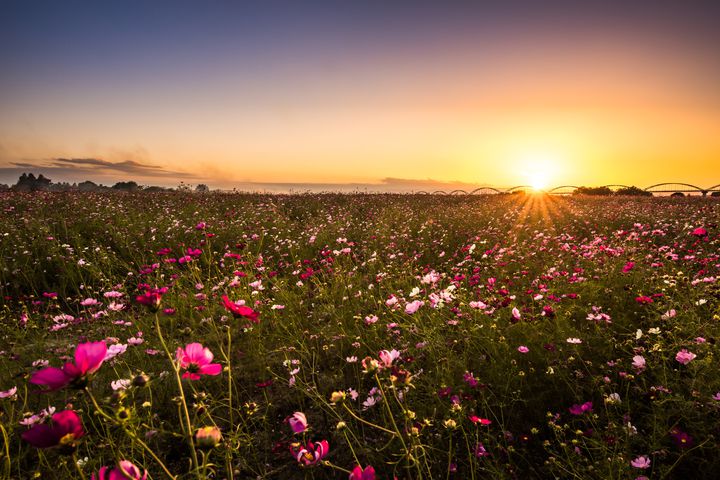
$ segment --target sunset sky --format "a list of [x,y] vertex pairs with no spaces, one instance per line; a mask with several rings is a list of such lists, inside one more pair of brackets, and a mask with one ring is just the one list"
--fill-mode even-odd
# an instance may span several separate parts
[[14,183],[21,171],[42,172],[54,180],[80,181],[90,179],[107,183],[132,179],[141,183],[173,186],[182,181],[226,188],[249,183],[301,183],[422,186],[424,181],[509,186],[528,183],[588,185],[619,183],[644,186],[663,181],[683,181],[706,187],[720,182],[720,2],[676,1],[586,1],[420,2],[330,1],[326,2],[116,1],[22,1],[1,2],[0,28],[0,183]]

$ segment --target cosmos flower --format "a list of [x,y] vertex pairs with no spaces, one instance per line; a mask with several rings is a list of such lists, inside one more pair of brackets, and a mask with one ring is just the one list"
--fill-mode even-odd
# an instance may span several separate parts
[[150,289],[139,295],[135,297],[136,302],[143,305],[147,307],[152,311],[155,312],[159,309],[163,295],[167,290],[165,287],[160,289]]
[[695,354],[691,352],[686,349],[683,349],[676,353],[675,360],[684,365],[686,365],[696,358],[696,354]]
[[103,342],[90,342],[79,344],[75,351],[75,363],[67,363],[61,368],[50,367],[34,372],[30,379],[30,383],[46,387],[46,391],[53,391],[58,390],[68,385],[72,384],[80,388],[85,387],[87,376],[92,374],[98,370],[105,359],[107,352],[107,345]]
[[631,461],[631,465],[635,468],[642,469],[646,469],[650,467],[651,463],[651,462],[648,456],[644,455],[643,456],[639,456]]
[[176,359],[180,368],[186,370],[183,374],[181,378],[188,378],[191,380],[199,380],[202,375],[219,375],[222,370],[222,366],[217,363],[211,363],[214,357],[212,353],[208,348],[204,348],[199,342],[186,345],[185,349],[178,347],[176,354]]
[[693,446],[694,442],[693,438],[690,435],[676,427],[670,431],[671,437],[676,445],[680,448],[683,449]]
[[489,457],[490,453],[487,451],[482,443],[477,443],[475,446],[473,454],[478,458]]
[[640,355],[635,355],[633,358],[632,365],[635,370],[639,373],[645,370],[646,366],[646,361],[644,357]]
[[259,314],[260,313],[245,305],[240,305],[230,300],[227,295],[223,295],[222,298],[223,305],[226,309],[232,313],[235,318],[241,318],[241,317],[249,319],[252,323],[259,324]]
[[85,433],[79,416],[73,410],[65,410],[52,415],[50,423],[37,424],[22,434],[22,439],[29,443],[34,447],[43,449],[59,446],[62,453],[70,454],[75,451],[76,443]]
[[522,345],[518,347],[517,346],[517,351],[524,354],[529,352],[529,348],[526,346]]
[[414,300],[414,301],[407,303],[405,307],[405,313],[409,314],[413,314],[417,312],[418,311],[420,307],[424,305],[424,302],[420,300]]
[[575,404],[570,407],[569,410],[570,413],[577,416],[582,415],[585,413],[591,413],[593,410],[593,403],[590,401],[582,404]]
[[116,468],[111,469],[107,467],[102,467],[99,471],[97,477],[94,473],[92,476],[92,480],[146,480],[148,475],[146,469],[143,474],[138,467],[129,461],[125,460],[121,460]]
[[395,359],[399,358],[400,354],[401,353],[394,349],[390,351],[386,350],[380,351],[378,355],[383,367],[390,367]]
[[326,439],[316,443],[309,442],[304,446],[298,443],[291,445],[290,450],[297,462],[304,466],[311,466],[316,464],[322,460],[329,452],[329,445]]
[[308,424],[307,419],[304,413],[298,411],[294,413],[294,414],[287,418],[287,422],[289,423],[290,427],[295,434],[304,432],[307,428]]
[[376,478],[375,471],[373,467],[369,465],[364,469],[358,464],[352,471],[349,476],[349,480],[375,480]]

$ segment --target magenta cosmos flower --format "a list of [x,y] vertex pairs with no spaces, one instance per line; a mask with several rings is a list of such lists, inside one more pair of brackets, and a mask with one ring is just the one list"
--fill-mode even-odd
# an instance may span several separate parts
[[581,415],[585,413],[591,413],[593,410],[593,403],[590,401],[582,404],[577,404],[573,405],[569,408],[569,412],[574,415]]
[[76,348],[74,356],[75,363],[68,362],[61,368],[51,367],[43,369],[33,373],[29,383],[46,387],[46,391],[53,391],[58,390],[68,385],[72,384],[77,387],[81,388],[86,385],[87,376],[95,372],[99,369],[103,362],[107,353],[107,345],[103,342],[91,342],[79,344]]
[[300,412],[295,412],[292,416],[288,417],[287,422],[289,423],[290,427],[294,433],[300,433],[304,432],[307,428],[308,424],[307,419],[304,413]]
[[92,480],[146,480],[148,475],[146,469],[143,474],[138,467],[132,463],[126,460],[121,460],[116,468],[111,469],[107,467],[102,467],[99,471],[97,477],[94,473],[92,476]]
[[375,480],[376,478],[375,471],[373,467],[369,465],[363,470],[359,464],[352,471],[349,477],[349,480]]
[[290,450],[293,455],[300,464],[304,466],[309,466],[314,465],[321,461],[326,456],[329,451],[329,445],[326,439],[317,443],[309,442],[304,446],[298,443],[291,445]]
[[22,439],[37,448],[45,449],[59,446],[62,453],[71,454],[75,449],[77,440],[81,438],[85,433],[79,416],[73,410],[64,410],[53,415],[51,419],[50,423],[36,424],[29,430],[22,434]]
[[135,301],[143,305],[144,305],[154,312],[158,311],[161,303],[162,297],[167,291],[168,289],[166,286],[161,288],[150,288],[140,295],[135,296]]
[[222,370],[222,366],[217,363],[211,363],[214,357],[212,353],[208,348],[204,348],[200,343],[192,343],[187,345],[184,349],[179,347],[176,352],[176,359],[180,368],[186,370],[183,374],[181,378],[188,378],[191,380],[199,380],[202,375],[219,375]]
[[239,305],[229,299],[227,295],[222,296],[223,305],[226,309],[232,313],[235,318],[243,317],[249,319],[252,323],[259,324],[259,314],[260,313],[245,305]]

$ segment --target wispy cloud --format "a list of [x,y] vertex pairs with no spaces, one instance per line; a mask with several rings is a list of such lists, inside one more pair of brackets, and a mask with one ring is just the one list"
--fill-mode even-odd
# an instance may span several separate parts
[[53,158],[48,160],[8,162],[6,167],[0,166],[0,176],[10,181],[21,173],[30,171],[43,174],[48,177],[62,181],[81,181],[87,179],[106,181],[131,180],[157,180],[166,183],[174,179],[183,180],[196,178],[195,175],[185,172],[170,170],[158,165],[134,160],[110,161],[98,158]]

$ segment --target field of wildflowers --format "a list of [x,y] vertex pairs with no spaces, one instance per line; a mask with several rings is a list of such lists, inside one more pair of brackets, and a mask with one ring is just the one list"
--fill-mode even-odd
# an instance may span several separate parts
[[0,478],[104,479],[289,478],[409,479],[544,478],[609,479],[716,478],[720,469],[720,377],[717,340],[720,336],[720,201],[709,198],[563,198],[529,194],[470,197],[393,195],[97,194],[5,193],[0,195],[0,290],[2,297],[0,348]]

